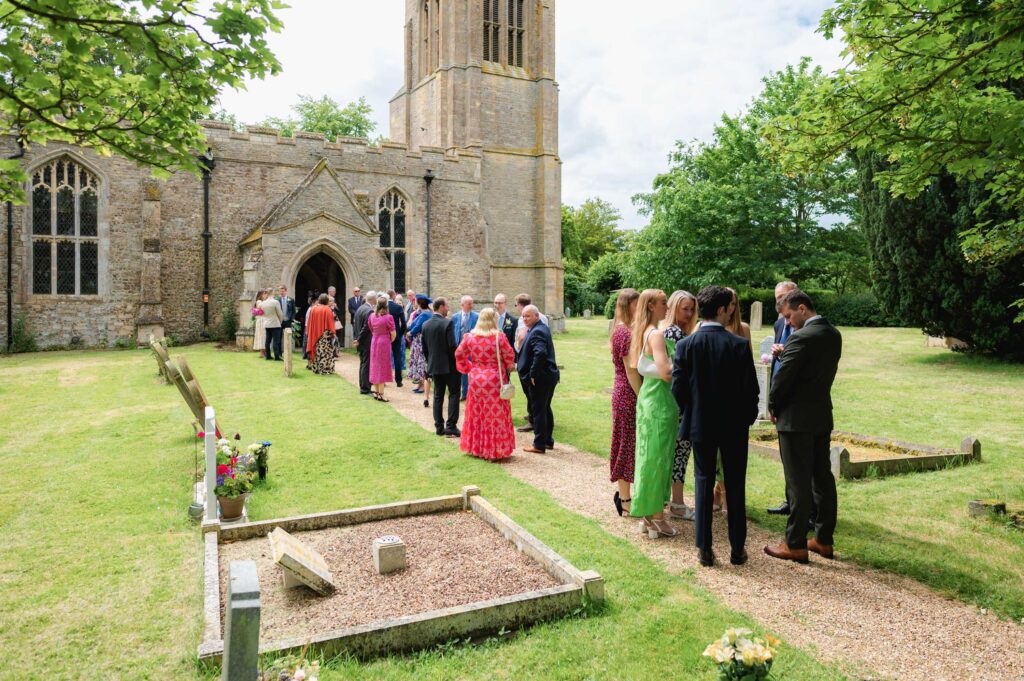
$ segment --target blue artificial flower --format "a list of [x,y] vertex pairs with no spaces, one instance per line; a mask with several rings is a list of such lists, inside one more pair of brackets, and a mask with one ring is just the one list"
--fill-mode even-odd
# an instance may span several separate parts
[[269,441],[263,441],[262,443],[264,447],[268,447],[271,446],[272,443]]
[[218,477],[217,475],[217,485],[218,487],[223,485],[224,483],[224,477],[223,475],[219,475]]

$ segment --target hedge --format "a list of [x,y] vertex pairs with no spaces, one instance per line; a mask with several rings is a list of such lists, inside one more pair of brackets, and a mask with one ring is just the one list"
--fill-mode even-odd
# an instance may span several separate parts
[[[807,290],[808,294],[814,302],[818,312],[834,324],[842,326],[875,327],[904,327],[913,326],[905,320],[882,310],[874,294],[869,291],[839,294],[831,291]],[[754,301],[762,302],[763,315],[762,324],[768,326],[774,324],[776,317],[774,289],[740,289],[739,294],[742,318],[749,321],[750,307]]]

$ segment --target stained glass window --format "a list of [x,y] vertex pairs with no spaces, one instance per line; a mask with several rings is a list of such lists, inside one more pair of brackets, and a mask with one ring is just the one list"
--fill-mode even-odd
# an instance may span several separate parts
[[32,239],[32,293],[39,295],[97,295],[99,291],[99,230],[98,181],[94,175],[71,158],[60,158],[47,163],[33,173],[31,197]]

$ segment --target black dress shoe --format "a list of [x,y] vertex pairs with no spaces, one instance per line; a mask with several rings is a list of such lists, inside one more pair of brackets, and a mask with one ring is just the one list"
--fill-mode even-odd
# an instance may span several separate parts
[[461,437],[461,431],[456,428],[454,429],[447,429],[444,431],[444,435],[452,437]]
[[445,431],[443,429],[441,430],[437,430],[435,431],[436,435],[441,436],[445,435]]
[[698,549],[698,559],[701,566],[708,567],[712,567],[715,563],[715,557],[713,551],[710,549]]
[[525,425],[515,429],[518,432],[525,433],[529,432],[533,432],[533,427],[530,425]]
[[730,558],[730,563],[733,565],[741,565],[745,564],[748,560],[748,555],[745,549],[740,549],[740,552],[732,551]]
[[780,515],[789,515],[790,511],[790,507],[788,501],[784,501],[783,503],[776,507],[772,507],[767,509],[767,514]]

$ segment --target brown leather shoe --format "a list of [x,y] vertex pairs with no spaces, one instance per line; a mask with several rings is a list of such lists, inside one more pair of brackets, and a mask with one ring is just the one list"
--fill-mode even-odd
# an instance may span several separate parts
[[805,549],[791,549],[783,542],[775,546],[764,546],[764,553],[772,557],[785,560],[790,560],[798,563],[805,564],[809,563],[808,551]]
[[818,542],[814,539],[808,539],[807,550],[815,553],[827,559],[834,559],[834,550],[832,545],[825,545]]
[[529,453],[543,454],[546,451],[542,449],[538,449],[534,447],[530,446],[531,447],[524,447],[522,451]]

